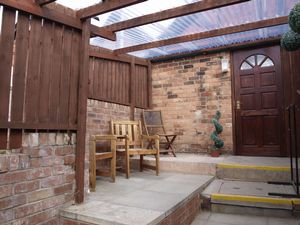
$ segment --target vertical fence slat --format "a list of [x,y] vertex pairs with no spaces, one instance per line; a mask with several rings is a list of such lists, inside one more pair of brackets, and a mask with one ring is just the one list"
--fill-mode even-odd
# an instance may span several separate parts
[[56,124],[58,121],[59,91],[60,79],[60,75],[62,56],[62,43],[63,27],[60,25],[55,25],[54,33],[53,46],[52,68],[52,73],[50,87],[50,101],[49,118],[50,122]]
[[69,101],[70,83],[70,77],[71,67],[70,69],[71,63],[71,50],[72,32],[70,29],[65,27],[63,38],[63,49],[62,64],[60,84],[60,94],[59,115],[59,123],[64,124],[68,124]]
[[15,30],[15,11],[5,8],[3,10],[2,26],[1,30],[2,30],[0,38],[0,95],[0,101],[1,105],[0,110],[0,121],[6,122],[8,121],[9,105],[10,86],[11,72],[13,53],[14,32]]
[[44,123],[49,122],[49,91],[50,93],[49,85],[51,77],[52,72],[51,69],[53,47],[53,42],[52,40],[54,28],[52,23],[50,22],[44,21],[42,32],[42,53],[40,73],[39,95],[39,111],[38,115],[40,123]]
[[72,48],[71,71],[70,86],[69,115],[69,124],[72,125],[76,125],[77,121],[77,109],[78,91],[79,69],[80,53],[81,37],[81,33],[77,31],[73,31],[72,42]]
[[89,95],[92,99],[94,95],[93,88],[94,81],[93,70],[94,72],[93,67],[95,59],[93,57],[89,59]]
[[93,98],[97,98],[99,90],[98,89],[98,79],[99,81],[98,76],[99,60],[100,59],[95,59],[94,64],[93,79]]
[[103,77],[102,79],[103,73],[103,61],[101,60],[99,60],[98,71],[98,86],[97,84],[98,93],[97,98],[102,98],[103,96],[103,91],[101,79],[102,81]]
[[16,122],[22,122],[23,120],[24,98],[25,84],[26,68],[27,58],[29,39],[29,15],[19,12],[18,17],[17,29],[16,34],[16,49],[15,62],[13,78],[12,97],[11,120],[11,121]]
[[116,70],[115,67],[116,69],[116,64],[118,64],[114,61],[112,61],[112,70],[111,75],[112,83],[112,87],[111,98],[114,102],[116,99],[116,92],[118,91],[117,87],[116,83],[117,84]]
[[31,27],[29,39],[29,52],[27,80],[26,92],[25,109],[25,118],[26,122],[33,124],[37,122],[37,110],[39,95],[38,91],[39,81],[39,73],[41,46],[40,48],[41,41],[40,43],[41,37],[41,19],[33,17],[31,21]]
[[7,147],[7,129],[0,129],[0,149],[6,149]]
[[22,130],[20,129],[11,129],[10,132],[9,149],[17,149],[21,147],[22,145]]

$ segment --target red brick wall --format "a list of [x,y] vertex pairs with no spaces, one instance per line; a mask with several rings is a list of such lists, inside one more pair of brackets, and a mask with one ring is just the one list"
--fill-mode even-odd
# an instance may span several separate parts
[[[91,135],[100,134],[104,135],[106,134],[110,134],[110,120],[130,120],[130,107],[122,105],[111,103],[95,100],[88,100],[87,113],[87,125],[86,142],[85,171],[85,189],[88,193],[89,185],[89,173],[88,169],[89,167],[89,139]],[[135,120],[141,120],[141,116],[142,110],[137,108],[135,110]]]
[[193,57],[157,63],[153,64],[153,81],[152,85],[153,89],[153,107],[156,109],[161,109],[166,127],[168,132],[175,132],[179,135],[176,143],[177,151],[184,152],[207,152],[212,144],[210,137],[213,127],[210,121],[218,108],[222,114],[221,123],[224,128],[223,134],[221,135],[225,142],[224,151],[232,152],[232,133],[231,72],[222,73],[221,68],[221,61],[222,57],[231,58],[228,52],[221,53]]
[[197,215],[200,211],[201,200],[200,199],[200,194],[197,194],[186,202],[185,204],[173,212],[159,223],[157,224],[160,225],[188,225],[192,223]]
[[58,217],[59,209],[72,203],[74,199],[75,179],[74,163],[75,159],[75,136],[62,133],[25,133],[23,136],[23,147],[20,149],[13,150],[11,154],[0,155],[0,162],[6,162],[6,167],[1,169],[0,178],[0,224],[20,224],[24,225],[45,224],[58,224]]

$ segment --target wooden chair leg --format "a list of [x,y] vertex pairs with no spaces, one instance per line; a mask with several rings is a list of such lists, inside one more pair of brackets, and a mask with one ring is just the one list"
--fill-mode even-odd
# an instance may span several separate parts
[[159,168],[160,170],[159,165],[159,154],[157,154],[155,155],[156,159],[156,174],[158,177],[159,173]]
[[143,160],[144,156],[142,155],[140,155],[140,172],[143,172]]
[[95,192],[96,186],[96,168],[95,151],[95,142],[91,142],[90,145],[90,164],[89,168],[90,172],[89,170],[90,178],[89,176],[90,180],[90,188],[91,192]]
[[116,142],[117,141],[113,140],[111,142],[111,147],[113,154],[113,156],[111,160],[111,174],[112,182],[115,182],[116,172]]
[[112,182],[115,182],[116,170],[116,162],[114,158],[112,158],[111,161],[111,166],[110,170]]
[[156,158],[156,174],[158,177],[159,173],[159,169],[160,170],[159,166],[159,162],[160,158],[158,157],[160,157],[159,144],[159,139],[156,139],[155,142],[155,146],[157,150],[157,152],[155,156]]
[[125,166],[126,178],[129,179],[130,173],[130,158],[128,153],[126,153],[125,158]]

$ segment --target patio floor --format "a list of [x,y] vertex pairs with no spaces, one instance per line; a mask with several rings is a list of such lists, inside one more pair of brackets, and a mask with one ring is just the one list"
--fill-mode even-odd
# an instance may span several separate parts
[[90,193],[87,200],[84,204],[72,206],[62,211],[61,215],[66,218],[94,224],[128,224],[133,225],[156,224],[170,214],[196,194],[202,192],[207,185],[212,181],[213,177],[205,175],[194,175],[170,173],[163,172],[160,176],[155,176],[154,171],[145,171],[143,172],[132,172],[130,179],[125,179],[124,175],[117,176],[116,183],[112,183],[103,178],[97,180],[96,192]]
[[287,157],[262,157],[244,156],[222,155],[219,156],[221,157],[211,157],[210,155],[204,154],[199,154],[181,153],[177,153],[177,157],[173,157],[170,155],[161,155],[161,161],[186,162],[192,163],[195,162],[201,163],[224,164],[233,164],[248,165],[267,166],[286,167],[290,165],[290,159]]

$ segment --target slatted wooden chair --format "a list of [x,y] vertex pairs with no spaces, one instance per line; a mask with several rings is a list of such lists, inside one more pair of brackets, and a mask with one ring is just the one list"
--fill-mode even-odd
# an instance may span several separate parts
[[162,114],[160,110],[144,110],[143,113],[143,122],[146,132],[147,135],[159,135],[160,139],[160,144],[161,146],[160,153],[167,153],[171,152],[172,153],[174,157],[176,157],[175,150],[175,146],[174,148],[173,144],[177,136],[176,134],[172,133],[168,133],[166,132],[162,117]]
[[[117,140],[117,155],[124,157],[125,161],[125,168],[126,178],[129,178],[130,174],[130,156],[136,155],[140,155],[140,171],[143,172],[143,157],[146,155],[154,155],[156,159],[156,164],[155,168],[156,172],[156,175],[159,175],[159,136],[156,135],[152,136],[143,135],[142,130],[141,121],[111,121],[111,132],[113,135],[117,135],[118,139]],[[145,143],[150,141],[154,141],[154,148],[149,148],[145,147]]]
[[[114,181],[115,183],[116,169],[116,145],[117,137],[112,135],[106,135],[108,136],[100,135],[94,135],[90,137],[90,164],[89,168],[90,182],[90,187],[92,192],[94,192],[96,188],[96,176],[107,176],[111,177],[113,183]],[[100,171],[97,167],[96,162],[100,160],[106,160],[109,159],[110,161],[110,170],[108,171]],[[109,142],[108,146],[109,150],[110,151],[102,152],[97,152],[97,145],[101,142]]]

